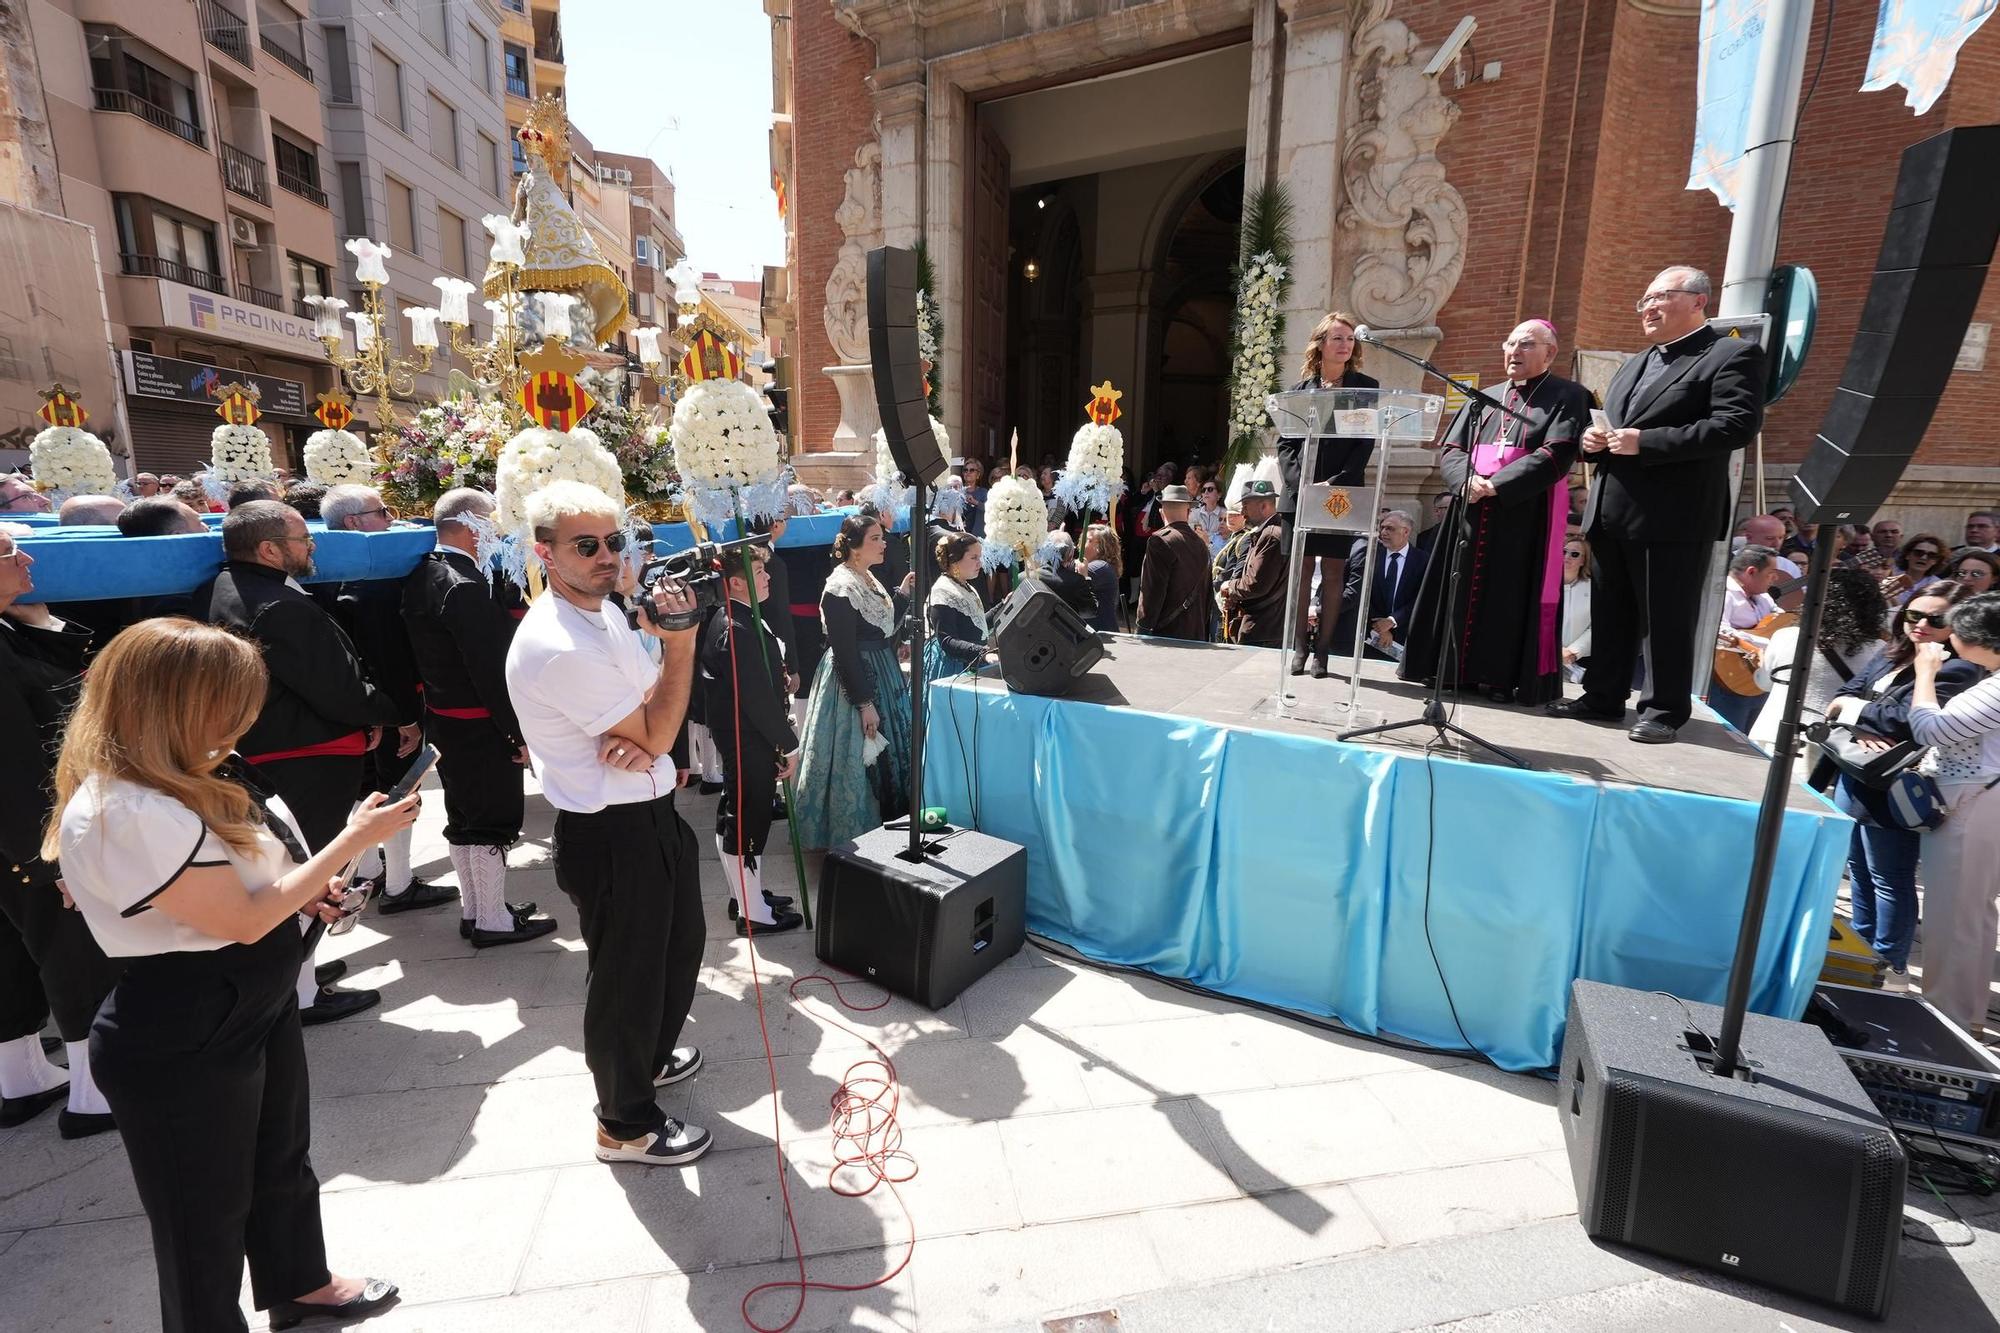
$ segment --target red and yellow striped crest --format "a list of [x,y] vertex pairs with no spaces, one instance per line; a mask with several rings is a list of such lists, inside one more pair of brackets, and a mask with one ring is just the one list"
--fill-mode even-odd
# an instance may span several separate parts
[[1087,415],[1092,422],[1101,426],[1110,426],[1123,414],[1117,403],[1122,396],[1122,391],[1116,390],[1108,379],[1092,389],[1093,397],[1086,409]]
[[338,431],[345,429],[355,418],[346,394],[337,389],[318,395],[319,405],[312,414],[329,430]]
[[210,392],[220,400],[216,410],[217,415],[227,424],[248,426],[256,424],[262,415],[256,403],[261,393],[255,387],[238,382],[219,386]]
[[82,428],[90,416],[78,397],[58,382],[41,395],[45,400],[44,406],[36,413],[49,427],[67,427]]
[[712,330],[704,328],[694,334],[680,363],[681,372],[691,383],[713,378],[734,380],[739,377],[743,368],[743,359],[722,337]]
[[542,370],[526,380],[519,391],[519,402],[525,414],[545,429],[565,432],[575,428],[595,406],[595,400],[570,374],[561,370]]
[[772,178],[778,213],[781,222],[787,218],[788,210],[788,193],[786,183],[782,174],[774,171]]

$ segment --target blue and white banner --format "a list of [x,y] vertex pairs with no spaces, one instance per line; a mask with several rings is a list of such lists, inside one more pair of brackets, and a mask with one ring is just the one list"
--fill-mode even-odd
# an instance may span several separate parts
[[1766,23],[1767,0],[1702,0],[1695,135],[1688,189],[1710,189],[1724,206],[1734,210],[1747,140],[1752,98]]
[[2000,0],[1882,0],[1863,91],[1879,91],[1899,84],[1907,88],[1906,103],[1919,115],[1926,113],[1944,92],[1954,71],[1957,55],[1964,42],[2000,7]]

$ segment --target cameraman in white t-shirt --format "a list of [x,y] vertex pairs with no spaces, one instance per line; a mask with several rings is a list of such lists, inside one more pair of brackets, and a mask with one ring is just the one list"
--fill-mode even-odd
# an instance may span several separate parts
[[527,516],[549,585],[522,618],[507,655],[505,680],[543,792],[555,809],[554,860],[557,883],[577,908],[590,962],[584,1016],[584,1051],[598,1097],[597,1157],[655,1165],[692,1162],[710,1146],[709,1133],[662,1114],[654,1089],[693,1076],[702,1062],[696,1047],[675,1047],[693,997],[705,939],[694,833],[672,807],[678,772],[671,754],[689,702],[696,643],[695,599],[684,584],[664,581],[650,599],[667,628],[642,615],[645,632],[661,642],[657,667],[621,609],[607,598],[618,580],[626,541],[621,506],[594,487],[567,480],[552,482],[527,500]]

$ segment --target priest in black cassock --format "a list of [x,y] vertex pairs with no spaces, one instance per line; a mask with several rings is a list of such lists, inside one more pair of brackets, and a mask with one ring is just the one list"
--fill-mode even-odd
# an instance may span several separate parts
[[[1567,518],[1566,476],[1577,457],[1594,399],[1585,387],[1549,372],[1557,353],[1556,330],[1545,320],[1527,320],[1502,345],[1508,383],[1494,395],[1524,421],[1472,402],[1460,412],[1448,432],[1439,463],[1454,499],[1426,568],[1399,676],[1421,681],[1443,672],[1447,686],[1482,689],[1493,701],[1537,704],[1561,697],[1562,554]],[[1454,559],[1462,567],[1454,606],[1446,607]]]

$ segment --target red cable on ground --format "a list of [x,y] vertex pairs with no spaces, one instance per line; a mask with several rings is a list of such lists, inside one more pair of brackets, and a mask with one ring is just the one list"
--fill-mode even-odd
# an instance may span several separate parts
[[[851,1292],[868,1290],[892,1281],[908,1266],[917,1243],[913,1217],[897,1186],[915,1177],[918,1166],[901,1145],[901,1130],[897,1120],[901,1092],[892,1059],[874,1041],[844,1024],[836,1024],[873,1050],[879,1059],[859,1061],[849,1067],[831,1100],[836,1162],[828,1174],[828,1189],[844,1197],[860,1197],[886,1183],[903,1211],[909,1230],[904,1256],[888,1273],[862,1284],[836,1284],[809,1280],[788,1185],[774,1054],[770,1044],[755,942],[755,924],[749,913],[743,827],[744,799],[741,688],[733,615],[725,601],[725,637],[729,647],[735,709],[736,800],[734,821],[739,917],[744,926],[773,1108],[773,1145],[784,1212],[798,1271],[798,1278],[761,1284],[745,1294],[739,1308],[745,1323],[757,1333],[787,1333],[802,1315],[808,1290]],[[760,1293],[778,1288],[798,1291],[795,1309],[782,1325],[760,1325],[750,1314],[749,1305]],[[887,1005],[888,994],[871,1006],[848,1002],[837,979],[816,973],[794,979],[787,993],[796,1000],[800,986],[816,981],[828,983],[840,1005],[861,1013]],[[836,1177],[848,1167],[866,1168],[872,1178],[860,1189],[842,1189]],[[751,594],[755,596],[754,566],[745,554]],[[907,1164],[907,1170],[892,1174],[890,1166]]]

